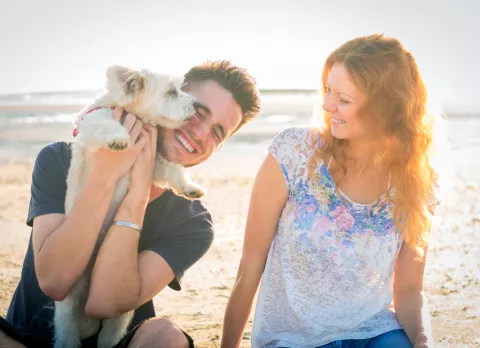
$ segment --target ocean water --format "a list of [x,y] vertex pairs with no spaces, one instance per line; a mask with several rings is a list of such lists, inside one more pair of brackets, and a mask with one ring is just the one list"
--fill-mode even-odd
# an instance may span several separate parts
[[[51,142],[72,139],[73,121],[73,113],[89,102],[97,95],[99,91],[85,91],[83,92],[45,93],[5,96],[0,96],[0,161],[29,157],[33,159],[41,148]],[[269,143],[278,132],[288,127],[314,125],[314,110],[318,110],[319,102],[318,94],[314,91],[271,91],[261,93],[262,105],[262,110],[256,120],[247,125],[229,141],[221,152],[237,156],[254,156],[258,154],[263,155]],[[453,160],[469,160],[478,158],[478,150],[480,150],[480,136],[477,132],[480,128],[480,117],[475,117],[471,114],[465,115],[455,115],[447,119],[445,127],[449,142],[449,149],[454,153]]]
[[[73,113],[91,101],[99,91],[86,91],[88,92],[56,93],[43,93],[7,96],[0,96],[0,160],[9,160],[21,157],[34,157],[43,146],[54,141],[70,140],[73,127]],[[257,119],[246,126],[230,141],[238,145],[258,144],[269,140],[282,129],[293,126],[302,126],[311,123],[314,106],[318,96],[315,91],[302,92],[289,93],[275,92],[262,94],[262,111]]]

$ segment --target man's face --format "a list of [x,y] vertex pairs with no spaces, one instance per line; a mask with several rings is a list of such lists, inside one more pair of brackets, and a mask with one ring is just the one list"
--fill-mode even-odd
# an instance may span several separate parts
[[242,118],[242,109],[234,99],[231,93],[215,81],[209,80],[189,86],[185,92],[186,92],[194,97],[200,105],[196,113],[188,122],[177,129],[161,129],[158,134],[158,146],[164,157],[168,160],[172,162],[181,164],[186,167],[198,164],[206,160],[223,145],[223,143],[236,129],[240,123]]

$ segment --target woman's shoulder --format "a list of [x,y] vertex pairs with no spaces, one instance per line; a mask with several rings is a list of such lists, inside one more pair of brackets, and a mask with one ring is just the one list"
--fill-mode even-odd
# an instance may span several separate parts
[[319,131],[315,128],[311,127],[292,127],[283,130],[275,137],[269,148],[269,152],[280,165],[285,175],[289,188],[295,186],[298,181],[306,179],[308,172],[308,168],[313,155],[320,145]]
[[290,127],[283,130],[274,137],[273,145],[281,145],[285,144],[294,145],[307,148],[316,148],[321,145],[321,137],[319,129],[316,127]]

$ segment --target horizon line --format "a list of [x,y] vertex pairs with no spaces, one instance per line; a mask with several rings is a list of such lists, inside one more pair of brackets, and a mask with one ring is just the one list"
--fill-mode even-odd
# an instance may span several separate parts
[[[0,97],[12,97],[26,95],[31,95],[54,94],[62,94],[85,93],[92,93],[99,92],[105,90],[102,88],[98,88],[96,89],[89,89],[67,90],[60,90],[34,91],[22,92],[4,93],[0,93]],[[318,89],[308,88],[259,88],[259,93],[266,92],[286,92],[290,93],[301,92],[318,92]]]

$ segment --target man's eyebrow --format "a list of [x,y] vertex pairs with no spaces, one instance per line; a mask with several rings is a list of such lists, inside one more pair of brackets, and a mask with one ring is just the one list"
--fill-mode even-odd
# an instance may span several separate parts
[[195,104],[195,108],[197,109],[201,109],[206,113],[209,115],[211,115],[212,112],[211,111],[209,107],[199,102],[196,102]]

